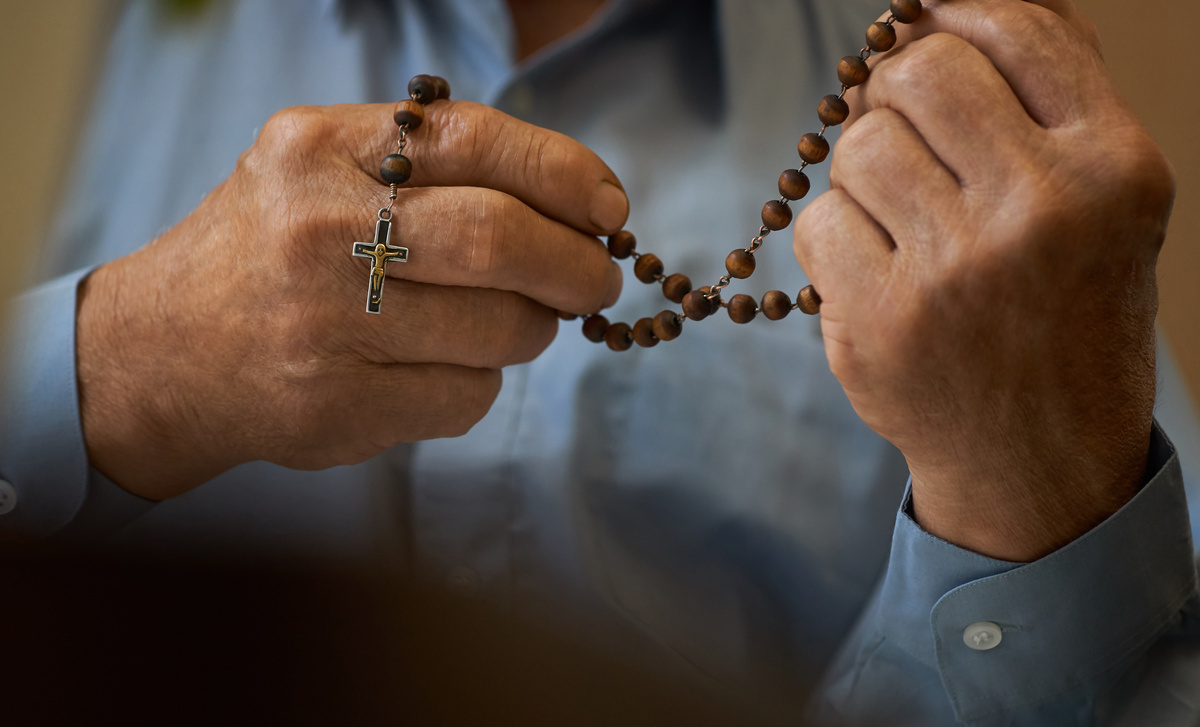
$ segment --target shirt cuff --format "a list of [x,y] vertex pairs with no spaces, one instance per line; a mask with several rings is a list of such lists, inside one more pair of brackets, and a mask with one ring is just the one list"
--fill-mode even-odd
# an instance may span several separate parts
[[123,490],[89,468],[80,420],[75,361],[75,332],[78,286],[92,270],[87,268],[64,276],[31,290],[14,301],[6,352],[6,374],[0,406],[0,477],[11,497],[0,517],[0,537],[43,538],[53,535],[64,538],[82,538],[115,530],[144,513],[154,504]]
[[1081,538],[1028,565],[997,560],[956,547],[927,533],[910,517],[911,482],[896,523],[890,563],[873,616],[877,634],[939,673],[957,720],[968,722],[1065,697],[1074,690],[1100,688],[1143,652],[1173,620],[1198,585],[1180,463],[1172,445],[1155,422],[1147,471],[1155,474],[1125,506]]

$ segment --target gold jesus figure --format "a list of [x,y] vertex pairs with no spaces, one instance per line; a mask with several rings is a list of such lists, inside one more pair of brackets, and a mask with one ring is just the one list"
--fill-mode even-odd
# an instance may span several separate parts
[[386,276],[386,263],[391,262],[407,262],[408,248],[389,246],[388,241],[390,235],[390,219],[378,219],[374,243],[355,242],[352,249],[352,256],[372,259],[366,312],[378,314],[380,310],[383,284]]

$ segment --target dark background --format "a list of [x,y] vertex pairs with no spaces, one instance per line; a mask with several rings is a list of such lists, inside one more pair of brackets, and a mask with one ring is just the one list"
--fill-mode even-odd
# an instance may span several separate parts
[[759,725],[770,721],[730,698],[667,680],[650,665],[620,663],[477,602],[425,587],[351,573],[275,567],[251,568],[148,558],[113,560],[79,551],[30,550],[9,545],[0,556],[0,723],[7,725],[203,725],[228,724],[347,725]]

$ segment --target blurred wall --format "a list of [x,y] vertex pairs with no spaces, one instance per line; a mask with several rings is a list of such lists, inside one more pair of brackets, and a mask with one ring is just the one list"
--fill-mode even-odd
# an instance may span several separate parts
[[1193,401],[1200,403],[1200,63],[1189,44],[1196,21],[1195,0],[1076,0],[1076,4],[1096,22],[1103,42],[1105,58],[1125,96],[1174,164],[1178,180],[1178,191],[1167,241],[1158,265],[1161,305],[1159,318],[1190,387]]
[[0,181],[0,304],[6,304],[17,289],[45,231],[51,204],[71,204],[65,193],[71,173],[70,157],[81,114],[86,108],[97,55],[108,29],[114,3],[109,0],[0,0],[0,102],[4,110],[0,117],[0,159],[4,160]]
[[[51,203],[71,203],[60,196],[71,171],[69,160],[74,132],[87,97],[97,47],[111,0],[9,0],[0,3],[0,97],[4,104],[4,133],[0,135],[0,158],[6,161],[0,180],[0,301],[6,301],[16,288],[21,273],[43,232]],[[1200,393],[1200,78],[1200,65],[1191,49],[1196,12],[1191,0],[1076,0],[1098,23],[1105,43],[1106,58],[1125,94],[1174,162],[1180,183],[1171,232],[1159,266],[1162,304],[1160,318],[1194,394]]]

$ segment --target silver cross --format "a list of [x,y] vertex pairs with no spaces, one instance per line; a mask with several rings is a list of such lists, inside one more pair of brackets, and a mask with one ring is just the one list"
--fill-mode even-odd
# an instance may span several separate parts
[[367,313],[379,314],[386,264],[390,262],[407,262],[408,248],[392,246],[389,243],[391,218],[390,211],[385,218],[385,213],[381,210],[379,216],[373,243],[357,242],[353,243],[352,256],[371,259],[373,263],[370,273],[367,304],[366,309]]

